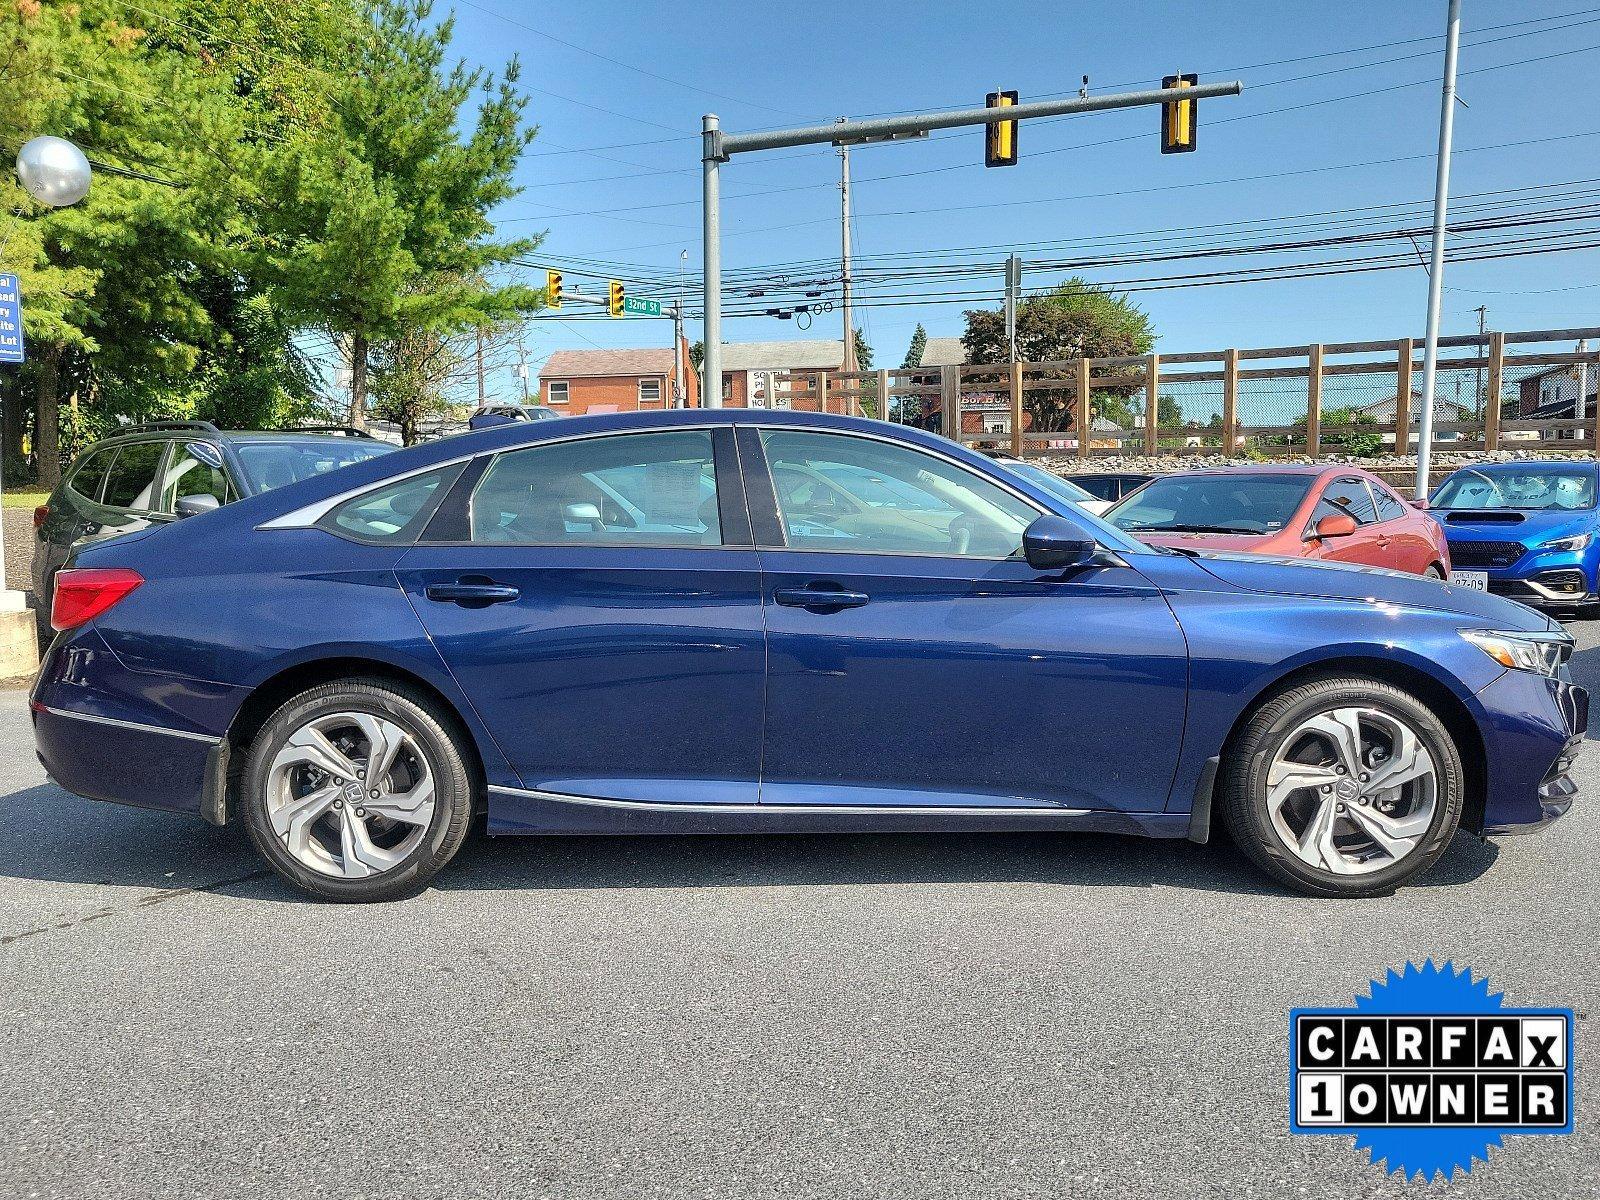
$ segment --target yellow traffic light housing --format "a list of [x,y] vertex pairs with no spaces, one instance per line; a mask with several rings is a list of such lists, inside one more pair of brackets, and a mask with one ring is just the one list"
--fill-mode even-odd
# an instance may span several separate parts
[[[1161,153],[1166,154],[1192,152],[1196,149],[1197,100],[1182,100],[1162,104]],[[1196,86],[1199,78],[1194,74],[1179,74],[1164,77],[1162,83],[1163,89],[1182,89]]]
[[[1016,165],[1018,158],[1017,147],[1018,121],[996,121],[986,125],[985,167],[999,167]],[[987,108],[1015,107],[1018,102],[1018,91],[995,91],[986,95],[985,104]]]
[[553,270],[547,270],[547,308],[554,310],[559,310],[562,302],[562,294],[563,276],[561,272]]
[[624,313],[624,299],[625,293],[623,283],[612,279],[609,284],[608,310],[612,317],[621,317]]

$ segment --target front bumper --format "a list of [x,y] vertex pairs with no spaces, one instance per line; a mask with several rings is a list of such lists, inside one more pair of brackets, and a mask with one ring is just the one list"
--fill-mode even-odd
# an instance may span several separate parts
[[1489,589],[1492,594],[1504,596],[1534,607],[1552,609],[1567,609],[1600,603],[1600,597],[1581,570],[1574,568],[1559,568],[1539,572],[1533,576],[1498,578],[1491,572],[1489,579]]
[[1477,694],[1484,708],[1486,767],[1484,806],[1479,832],[1485,836],[1529,833],[1551,823],[1569,811],[1578,791],[1570,770],[1583,744],[1588,722],[1589,692],[1571,682],[1521,671],[1508,671]]

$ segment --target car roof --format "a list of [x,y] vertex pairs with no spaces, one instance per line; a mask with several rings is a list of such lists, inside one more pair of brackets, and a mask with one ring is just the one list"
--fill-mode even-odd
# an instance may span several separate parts
[[335,441],[341,443],[392,444],[368,435],[355,435],[339,432],[305,430],[284,430],[256,430],[222,431],[222,437],[235,441],[282,441],[287,440],[317,442],[322,441]]

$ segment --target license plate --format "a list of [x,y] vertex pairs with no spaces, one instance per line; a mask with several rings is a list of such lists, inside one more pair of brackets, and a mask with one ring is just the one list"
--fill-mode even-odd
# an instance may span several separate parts
[[1488,576],[1486,572],[1480,571],[1462,571],[1452,570],[1449,579],[1450,584],[1471,590],[1488,592]]

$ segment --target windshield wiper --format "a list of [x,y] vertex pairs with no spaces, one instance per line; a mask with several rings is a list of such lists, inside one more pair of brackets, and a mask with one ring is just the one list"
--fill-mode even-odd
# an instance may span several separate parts
[[1189,532],[1254,535],[1264,531],[1233,526],[1227,526],[1200,524],[1173,523],[1161,525],[1138,525],[1122,527],[1129,532]]

